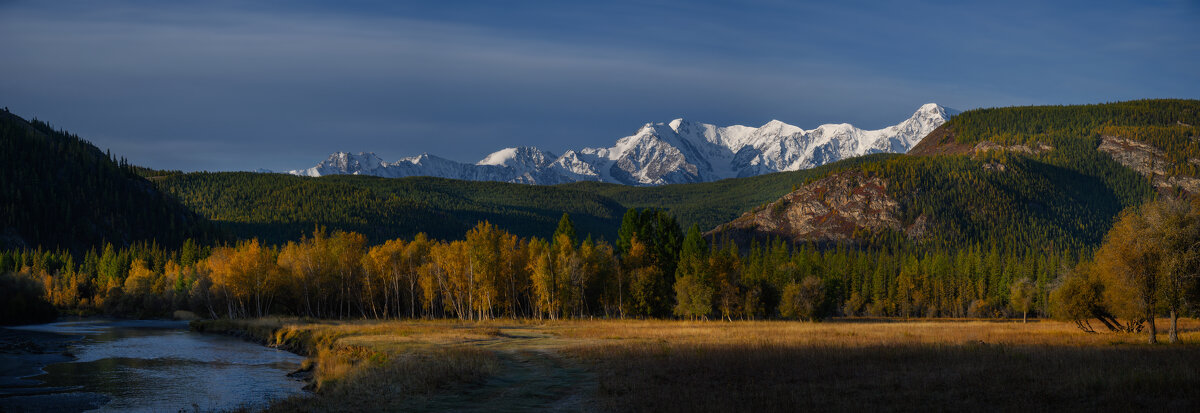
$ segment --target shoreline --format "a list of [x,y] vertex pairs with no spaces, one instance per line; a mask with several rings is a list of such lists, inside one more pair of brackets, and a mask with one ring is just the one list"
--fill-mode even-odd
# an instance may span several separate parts
[[0,371],[0,410],[23,411],[82,411],[101,407],[111,399],[107,396],[97,393],[72,392],[64,393],[65,388],[45,387],[45,383],[33,378],[45,374],[45,368],[53,364],[70,362],[77,359],[69,349],[71,345],[84,340],[87,336],[80,334],[66,335],[62,334],[16,328],[21,326],[0,327]]
[[253,331],[238,323],[220,323],[227,320],[197,319],[188,321],[188,330],[199,333],[223,335],[236,338],[270,348],[282,350],[305,358],[305,362],[295,371],[288,373],[287,376],[306,382],[302,389],[309,395],[314,394],[317,383],[315,373],[317,364],[316,349],[312,348],[313,343],[304,343],[300,340],[290,340],[284,343],[272,343],[272,338],[280,328],[261,329]]
[[[90,327],[76,328],[71,323],[98,322],[118,328],[148,328],[153,330],[166,329],[195,334],[200,332],[189,327],[188,321],[167,319],[138,320],[102,317],[63,317],[53,322],[0,328],[0,412],[11,411],[53,411],[58,412],[85,411],[101,408],[113,401],[114,396],[79,386],[61,383],[54,379],[53,372],[59,371],[58,365],[77,362],[83,353],[75,354],[79,346],[89,347],[91,332]],[[296,381],[296,389],[311,386],[311,379],[302,375],[303,371],[280,370],[278,378]],[[242,341],[251,346],[255,345],[249,337],[227,334],[237,341]],[[307,357],[292,351],[284,351],[304,357],[301,367],[311,365]]]

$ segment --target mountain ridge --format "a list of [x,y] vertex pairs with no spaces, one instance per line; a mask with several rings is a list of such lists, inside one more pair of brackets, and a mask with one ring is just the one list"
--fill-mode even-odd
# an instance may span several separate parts
[[474,164],[457,162],[426,153],[388,163],[372,152],[337,152],[314,167],[288,171],[292,175],[316,177],[331,175],[367,175],[385,177],[431,176],[456,179],[550,185],[583,181],[595,181],[641,186],[702,182],[811,168],[851,157],[877,153],[904,153],[959,111],[931,103],[920,106],[911,117],[895,125],[875,130],[863,130],[846,123],[821,125],[809,131],[774,119],[757,128],[740,125],[719,126],[678,118],[669,122],[645,123],[635,134],[621,138],[610,147],[569,150],[559,155],[533,147],[512,147],[493,152]]

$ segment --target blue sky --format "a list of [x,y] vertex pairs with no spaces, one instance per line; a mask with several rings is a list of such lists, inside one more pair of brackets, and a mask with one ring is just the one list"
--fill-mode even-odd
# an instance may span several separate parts
[[284,170],[310,166],[335,151],[374,151],[387,160],[428,152],[461,161],[473,161],[507,146],[530,145],[553,151],[609,144],[644,124],[681,117],[706,123],[760,125],[774,118],[805,128],[842,121],[873,129],[905,120],[921,103],[935,102],[958,109],[1017,105],[1087,103],[1158,97],[1200,98],[1200,3],[1195,1],[803,2],[546,1],[412,2],[194,2],[198,4],[119,0],[100,2],[0,2],[0,103],[19,115],[47,120],[147,167],[192,170]]

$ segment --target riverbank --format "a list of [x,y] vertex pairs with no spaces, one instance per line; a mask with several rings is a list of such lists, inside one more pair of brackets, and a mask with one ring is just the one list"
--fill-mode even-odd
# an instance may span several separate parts
[[297,397],[275,403],[269,411],[376,410],[385,406],[389,410],[414,411],[473,411],[586,410],[588,395],[594,388],[595,376],[578,363],[558,352],[564,342],[550,334],[538,331],[540,327],[519,322],[478,324],[450,321],[381,322],[377,321],[321,321],[290,319],[260,319],[256,320],[213,320],[192,322],[194,331],[229,334],[310,357],[308,365],[312,370],[314,395]]
[[41,382],[27,378],[43,372],[43,367],[56,363],[68,362],[74,360],[74,356],[69,350],[70,345],[84,339],[83,335],[67,335],[8,328],[0,328],[0,411],[79,411],[93,409],[108,401],[108,397],[93,393],[85,393],[66,395],[58,394],[61,389],[41,387]]
[[97,409],[121,411],[223,411],[246,406],[267,406],[270,401],[301,393],[302,383],[286,376],[301,365],[303,358],[283,351],[266,348],[234,338],[190,332],[185,322],[166,320],[123,320],[97,319],[63,319],[53,323],[0,329],[0,412],[33,411],[76,412]]
[[286,319],[193,322],[197,330],[240,334],[261,343],[302,352],[315,361],[316,393],[275,403],[273,411],[325,411],[349,408],[421,411],[554,410],[589,411],[869,410],[915,410],[934,405],[946,410],[1131,410],[1168,406],[1184,410],[1200,409],[1200,396],[1190,389],[1200,388],[1200,321],[1181,321],[1183,345],[1143,345],[1144,335],[1080,332],[1073,324],[1042,320],[1032,323],[958,320],[852,320],[817,323],[784,322],[586,321],[330,321]]

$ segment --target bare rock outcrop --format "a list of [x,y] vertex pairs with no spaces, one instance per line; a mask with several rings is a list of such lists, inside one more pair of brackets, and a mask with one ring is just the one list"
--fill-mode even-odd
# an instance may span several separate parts
[[1118,136],[1101,136],[1101,143],[1097,149],[1109,155],[1117,162],[1151,179],[1154,186],[1162,190],[1168,190],[1178,187],[1189,193],[1195,194],[1200,192],[1200,179],[1188,176],[1171,175],[1169,168],[1173,165],[1163,151],[1151,145]]
[[1033,145],[1026,145],[1022,144],[1005,146],[989,141],[982,141],[974,146],[973,151],[977,154],[983,152],[1001,151],[1008,152],[1020,153],[1028,155],[1036,155],[1055,149],[1051,146],[1040,142]]
[[[732,222],[719,226],[705,235],[712,237],[728,235],[737,240],[753,237],[775,236],[798,241],[846,241],[851,239],[857,231],[877,232],[883,230],[901,230],[900,204],[887,194],[887,181],[879,177],[871,177],[860,172],[848,171],[834,174],[806,185],[765,206],[746,213]],[[923,220],[920,228],[914,228],[913,234],[923,234],[925,230]]]

